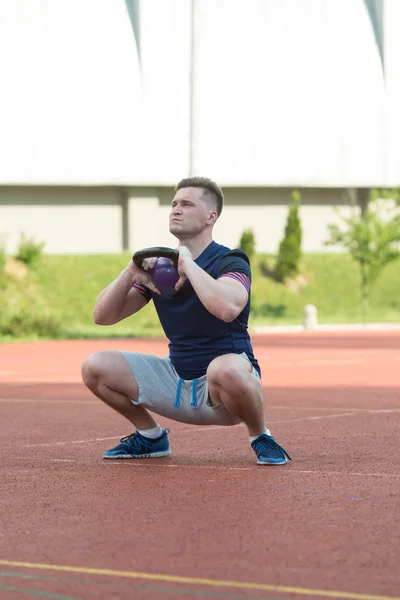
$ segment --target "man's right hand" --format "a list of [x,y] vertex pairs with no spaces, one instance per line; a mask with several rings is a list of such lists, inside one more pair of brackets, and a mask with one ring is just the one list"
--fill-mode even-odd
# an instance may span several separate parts
[[[136,266],[132,259],[131,259],[126,268],[126,269],[133,277],[133,281],[141,284],[160,296],[161,292],[155,285],[151,277],[150,273],[145,272],[153,267],[156,259],[149,258],[151,259],[144,259],[142,263],[143,269]],[[142,270],[146,268],[146,271]]]

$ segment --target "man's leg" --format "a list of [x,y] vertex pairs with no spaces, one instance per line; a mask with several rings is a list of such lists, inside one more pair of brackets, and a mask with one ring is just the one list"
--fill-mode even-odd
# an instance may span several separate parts
[[254,374],[252,365],[246,358],[237,354],[230,354],[215,358],[210,364],[207,371],[207,378],[211,404],[223,404],[228,411],[242,420],[247,426],[251,444],[257,455],[259,464],[286,464],[286,457],[290,458],[284,450],[277,444],[267,428],[266,423],[262,388],[260,379]]
[[138,400],[139,390],[130,368],[124,356],[119,351],[100,351],[92,354],[86,358],[82,365],[82,378],[84,383],[96,396],[131,422],[139,431],[155,427],[157,423],[149,412],[142,407],[134,405],[129,398]]
[[213,404],[223,404],[230,413],[238,417],[247,425],[250,436],[257,436],[263,434],[266,430],[266,426],[262,388],[260,379],[252,373],[252,364],[245,358],[237,354],[229,354],[214,359],[208,367],[207,376],[210,397]]
[[104,351],[92,354],[82,363],[82,379],[86,386],[99,398],[131,422],[136,428],[136,433],[121,439],[121,444],[103,454],[104,458],[138,458],[157,457],[169,455],[170,451],[167,436],[168,430],[163,431],[149,412],[143,407],[133,404],[130,399],[138,400],[139,394],[138,385],[126,360],[120,352]]

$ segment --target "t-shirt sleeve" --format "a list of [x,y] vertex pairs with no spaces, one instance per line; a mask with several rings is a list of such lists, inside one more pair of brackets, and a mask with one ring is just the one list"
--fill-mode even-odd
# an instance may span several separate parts
[[145,297],[148,302],[150,301],[152,297],[149,289],[143,285],[137,282],[136,281],[133,285],[133,286],[139,293]]
[[243,259],[237,256],[226,256],[219,260],[215,274],[215,278],[218,279],[222,277],[230,277],[242,283],[248,292],[250,291],[251,279],[251,270],[249,264]]

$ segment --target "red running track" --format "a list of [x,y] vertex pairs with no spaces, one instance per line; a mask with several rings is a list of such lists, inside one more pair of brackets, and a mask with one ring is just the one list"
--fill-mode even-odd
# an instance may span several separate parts
[[303,333],[252,337],[262,369],[268,421],[273,434],[295,459],[284,467],[257,467],[243,426],[228,428],[200,427],[159,420],[171,429],[172,457],[147,461],[102,461],[101,453],[131,431],[129,424],[91,395],[80,381],[80,363],[90,353],[99,349],[130,349],[164,355],[167,347],[164,340],[81,341],[5,344],[0,347],[1,490],[0,553],[0,598],[116,599],[263,598],[346,598],[356,600],[399,598],[400,582],[400,442],[400,333]]

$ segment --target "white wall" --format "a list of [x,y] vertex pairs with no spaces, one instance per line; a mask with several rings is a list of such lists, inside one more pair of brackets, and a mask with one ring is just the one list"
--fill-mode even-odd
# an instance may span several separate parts
[[[176,238],[168,231],[168,218],[173,192],[171,188],[132,188],[125,190],[110,188],[0,188],[0,238],[5,235],[9,254],[14,254],[18,246],[21,232],[45,244],[44,252],[52,254],[101,253],[119,253],[125,246],[132,252],[150,246],[176,247]],[[231,247],[237,247],[243,230],[249,228],[254,231],[258,252],[276,252],[284,231],[290,199],[290,190],[253,188],[254,189],[226,188],[223,212],[214,229],[214,240]],[[327,223],[339,222],[334,208],[338,206],[345,215],[348,210],[348,196],[345,190],[302,190],[302,203],[300,213],[303,230],[303,249],[307,252],[320,252],[333,251],[322,245],[327,238]]]
[[[224,190],[225,202],[222,214],[214,229],[214,240],[230,247],[237,247],[244,230],[249,228],[253,230],[255,236],[257,251],[275,253],[283,236],[291,197],[289,190],[256,188],[250,189],[228,188]],[[303,231],[303,240],[302,247],[305,252],[327,252],[338,251],[338,248],[326,247],[324,243],[328,237],[327,225],[331,223],[340,224],[340,219],[336,211],[337,207],[344,216],[349,214],[349,197],[347,191],[339,189],[333,190],[319,189],[321,190],[302,190],[302,200],[300,215]],[[135,250],[149,246],[161,246],[176,247],[176,240],[168,230],[168,221],[171,199],[168,190],[159,190],[159,199],[153,195],[149,198],[135,197],[135,191],[131,190],[130,228],[130,247]]]
[[385,35],[385,72],[387,96],[386,105],[385,133],[386,163],[385,179],[388,187],[400,186],[400,38],[399,34],[400,26],[400,2],[397,0],[385,0],[384,11]]
[[[168,226],[168,216],[169,208],[160,206],[159,197],[155,195],[145,197],[141,197],[138,192],[133,191],[128,201],[128,233],[129,247],[133,252],[148,247],[159,246],[176,247],[176,239],[169,233]],[[154,190],[153,194],[158,193]]]
[[141,152],[144,158],[140,171],[132,164],[128,183],[174,184],[187,174],[189,166],[189,149],[190,57],[190,0],[140,0],[140,59],[143,99],[143,109],[141,115],[136,116],[142,120]]
[[290,0],[247,0],[245,4],[229,0],[200,0],[197,4],[198,21],[196,75],[196,102],[195,159],[196,171],[210,174],[223,185],[322,185],[326,186],[369,185],[382,180],[383,168],[382,130],[383,124],[384,90],[381,66],[366,8],[362,0],[304,0],[297,2]]
[[18,247],[21,231],[40,242],[45,242],[44,252],[51,254],[104,253],[120,252],[122,248],[122,210],[118,193],[106,190],[92,190],[8,189],[0,188],[0,238],[4,236],[8,253],[14,254]]
[[[195,173],[213,177],[223,186],[371,186],[400,184],[400,142],[400,1],[385,0],[385,51],[387,80],[385,89],[379,55],[364,0],[195,0],[195,56],[193,73],[194,129],[193,160]],[[124,0],[4,0],[0,2],[0,55],[7,58],[0,62],[0,184],[75,184],[171,185],[188,174],[190,143],[190,0],[141,0],[140,5],[140,58]]]
[[[240,189],[231,189],[225,190],[225,205],[221,216],[215,227],[215,240],[232,247],[237,247],[242,233],[246,228],[254,231],[257,251],[261,252],[276,253],[284,234],[289,205],[291,200],[289,190],[275,189],[259,189],[250,190]],[[301,190],[302,199],[300,209],[300,217],[303,233],[302,247],[304,252],[326,252],[339,251],[336,247],[327,248],[324,244],[328,237],[327,225],[331,223],[341,223],[335,209],[340,209],[340,214],[349,215],[349,196],[344,190],[323,190]]]
[[142,101],[137,51],[123,0],[13,0],[0,2],[0,75],[1,83],[0,106],[0,183],[87,183],[100,181],[105,184],[126,179],[130,174],[134,164],[140,172],[140,143],[141,137],[139,113]]

